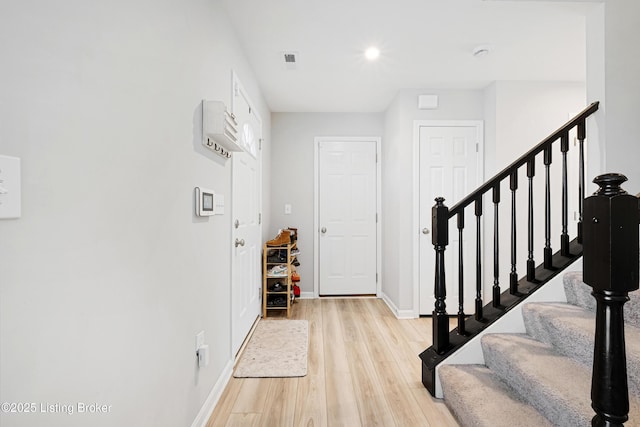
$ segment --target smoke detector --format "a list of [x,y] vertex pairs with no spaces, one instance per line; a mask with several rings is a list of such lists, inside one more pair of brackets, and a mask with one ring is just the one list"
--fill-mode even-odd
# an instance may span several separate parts
[[299,55],[298,52],[292,51],[286,51],[282,52],[282,58],[284,62],[285,69],[291,70],[295,70],[297,67],[298,59]]

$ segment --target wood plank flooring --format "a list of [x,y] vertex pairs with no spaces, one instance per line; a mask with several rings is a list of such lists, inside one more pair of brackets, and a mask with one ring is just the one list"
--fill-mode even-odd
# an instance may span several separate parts
[[381,299],[328,299],[298,300],[293,309],[292,318],[309,320],[309,351],[307,376],[299,378],[231,378],[206,427],[223,426],[272,426],[276,427],[391,426],[407,427],[422,426],[459,426],[443,402],[431,397],[421,383],[421,372],[418,354],[430,345],[431,319],[425,318],[398,321]]

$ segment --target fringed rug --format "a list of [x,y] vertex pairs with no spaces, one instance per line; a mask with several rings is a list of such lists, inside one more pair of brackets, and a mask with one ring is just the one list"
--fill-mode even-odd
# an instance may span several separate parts
[[308,320],[265,319],[259,321],[253,333],[236,366],[233,376],[237,378],[262,377],[301,377],[307,374]]

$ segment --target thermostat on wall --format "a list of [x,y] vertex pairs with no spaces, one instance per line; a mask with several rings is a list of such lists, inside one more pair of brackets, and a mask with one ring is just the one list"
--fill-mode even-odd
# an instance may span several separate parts
[[201,216],[211,216],[215,214],[215,207],[214,200],[215,194],[212,190],[201,187],[196,187],[196,215]]

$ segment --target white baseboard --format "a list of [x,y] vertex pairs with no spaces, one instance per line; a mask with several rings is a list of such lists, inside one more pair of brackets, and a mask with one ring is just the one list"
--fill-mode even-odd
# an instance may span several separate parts
[[314,292],[301,292],[300,299],[314,299],[316,298],[314,294]]
[[225,367],[219,378],[207,398],[193,422],[191,427],[205,427],[215,408],[222,394],[232,375],[234,363],[234,361],[230,360]]
[[417,317],[413,310],[399,310],[390,298],[382,291],[381,297],[390,309],[397,319],[413,319]]

